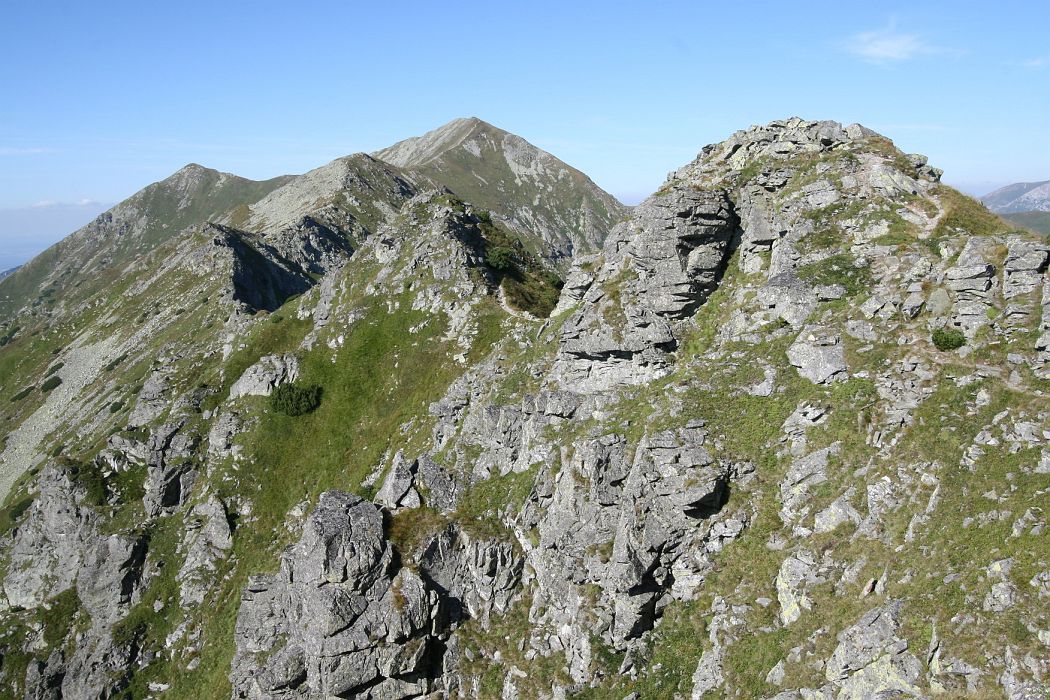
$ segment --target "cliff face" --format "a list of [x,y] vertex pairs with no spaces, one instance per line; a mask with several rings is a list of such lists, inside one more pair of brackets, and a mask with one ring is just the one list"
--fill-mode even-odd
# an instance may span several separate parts
[[[598,251],[574,256],[563,282],[549,267],[558,243],[459,191],[440,189],[419,167],[470,142],[458,124],[377,154],[342,159],[190,233],[77,319],[54,317],[34,335],[24,314],[0,357],[24,374],[3,386],[13,397],[5,459],[25,469],[4,510],[3,684],[12,695],[285,698],[537,697],[851,697],[998,694],[1024,699],[1048,692],[1050,567],[1044,507],[1049,486],[1047,247],[939,182],[940,172],[862,126],[792,119],[742,131],[704,150],[607,234]],[[48,375],[63,380],[42,394]]]

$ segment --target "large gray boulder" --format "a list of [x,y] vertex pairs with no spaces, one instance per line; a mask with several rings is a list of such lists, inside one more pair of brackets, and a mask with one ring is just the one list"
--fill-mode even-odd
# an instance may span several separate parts
[[414,572],[396,565],[392,547],[384,538],[382,512],[374,505],[348,493],[332,491],[322,494],[316,508],[304,525],[302,539],[283,554],[279,573],[252,577],[244,590],[236,628],[236,652],[230,676],[235,698],[348,697],[387,699],[414,697],[429,692],[440,652],[434,632],[439,615],[438,594]]
[[894,693],[905,696],[918,696],[922,694],[917,685],[922,671],[922,666],[917,658],[909,652],[907,641],[899,637],[901,602],[895,601],[869,611],[857,623],[838,634],[838,644],[826,664],[825,676],[838,690],[837,698],[858,700],[875,697],[885,693]]
[[262,358],[247,369],[231,388],[229,398],[234,399],[244,396],[269,396],[276,387],[282,384],[292,382],[298,379],[300,370],[298,359],[293,355],[269,355]]
[[847,366],[841,338],[838,334],[819,327],[806,326],[787,351],[788,359],[801,375],[815,384],[827,384],[847,379]]

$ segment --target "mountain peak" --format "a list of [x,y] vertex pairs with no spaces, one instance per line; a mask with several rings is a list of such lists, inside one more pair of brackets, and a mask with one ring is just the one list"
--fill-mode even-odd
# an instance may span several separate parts
[[397,167],[417,167],[422,166],[440,157],[444,154],[458,147],[474,133],[480,131],[493,135],[504,135],[508,133],[476,117],[455,118],[447,123],[420,136],[408,138],[387,148],[376,151],[371,155]]
[[522,138],[475,117],[455,119],[420,136],[410,138],[371,154],[380,160],[450,189],[465,200],[489,210],[521,233],[542,238],[552,249],[555,259],[568,259],[575,252],[592,252],[599,247],[606,234],[625,212],[625,207],[581,172]]

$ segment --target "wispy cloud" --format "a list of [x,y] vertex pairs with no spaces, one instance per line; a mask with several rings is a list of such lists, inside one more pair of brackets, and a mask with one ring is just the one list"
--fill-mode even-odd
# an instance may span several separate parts
[[0,156],[11,156],[34,155],[50,153],[54,153],[56,149],[46,148],[26,148],[0,147]]
[[1028,68],[1039,68],[1050,67],[1050,55],[1046,56],[1042,56],[1029,59],[1021,62],[1021,66]]
[[46,199],[33,203],[29,208],[36,209],[55,208],[62,207],[66,208],[89,207],[95,207],[102,204],[98,201],[86,198],[83,198],[74,202],[63,202],[56,200],[50,200]]
[[920,35],[897,30],[894,21],[887,28],[857,33],[847,38],[843,43],[843,48],[848,52],[871,64],[887,64],[907,61],[925,55],[949,53],[946,49],[931,44]]

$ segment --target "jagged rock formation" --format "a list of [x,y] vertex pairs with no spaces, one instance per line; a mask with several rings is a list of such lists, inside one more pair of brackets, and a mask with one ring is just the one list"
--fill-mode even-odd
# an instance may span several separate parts
[[395,567],[393,550],[383,535],[383,515],[374,505],[347,493],[325,492],[304,526],[303,539],[283,556],[280,574],[273,577],[255,576],[248,584],[239,614],[236,635],[238,651],[232,678],[235,698],[348,696],[383,698],[419,696],[428,690],[428,676],[435,668],[431,657],[439,644],[439,598],[412,570]]
[[[1050,371],[1050,247],[939,183],[940,171],[861,126],[790,119],[748,129],[706,148],[605,236],[589,237],[587,198],[568,219],[544,202],[573,202],[591,186],[514,138],[476,121],[460,121],[376,154],[342,158],[193,226],[134,263],[118,289],[57,299],[46,316],[30,304],[4,328],[1,358],[22,376],[0,382],[10,397],[4,458],[22,472],[0,518],[4,605],[0,615],[0,686],[13,697],[464,698],[881,697],[1045,695],[1050,681],[1050,587],[1045,500],[1050,488],[1050,411],[1043,386]],[[287,383],[323,386],[320,406],[298,417],[272,411],[266,395]],[[576,254],[562,284],[550,267],[570,246]]]

